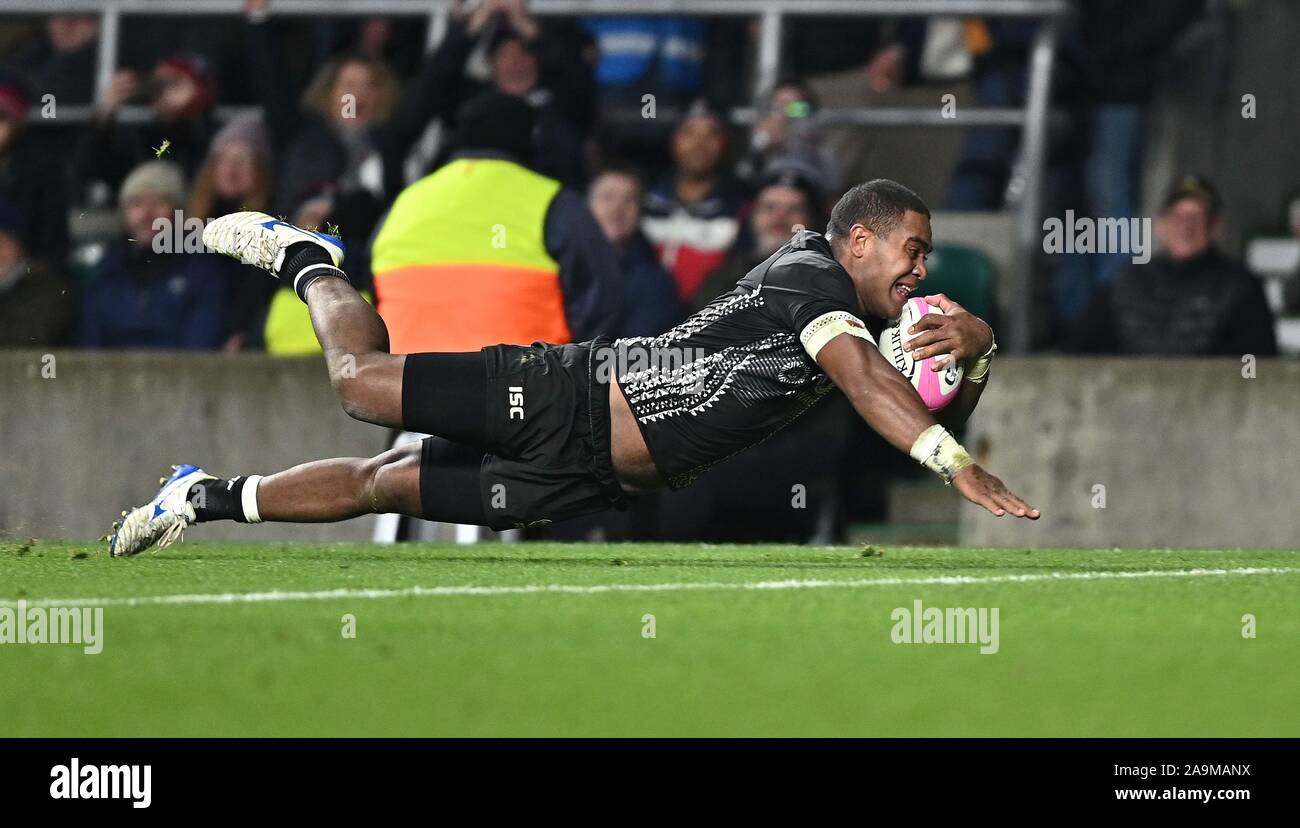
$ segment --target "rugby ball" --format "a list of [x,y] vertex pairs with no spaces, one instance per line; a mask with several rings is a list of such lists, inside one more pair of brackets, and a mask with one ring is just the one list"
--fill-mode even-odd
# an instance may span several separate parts
[[954,361],[939,372],[933,370],[935,360],[941,355],[928,357],[918,362],[902,347],[916,335],[907,333],[911,327],[926,314],[943,314],[940,309],[927,303],[922,297],[911,297],[907,302],[897,322],[883,330],[877,345],[883,356],[911,382],[930,412],[936,412],[948,405],[958,392],[963,376],[962,368]]

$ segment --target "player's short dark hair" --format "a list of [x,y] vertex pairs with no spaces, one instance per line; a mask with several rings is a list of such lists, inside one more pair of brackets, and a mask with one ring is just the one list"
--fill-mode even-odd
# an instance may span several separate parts
[[834,241],[846,239],[849,229],[856,224],[861,224],[880,237],[888,236],[898,226],[906,211],[914,211],[928,218],[932,215],[924,201],[910,189],[894,181],[886,179],[874,179],[857,185],[848,190],[834,206],[827,227],[827,237]]

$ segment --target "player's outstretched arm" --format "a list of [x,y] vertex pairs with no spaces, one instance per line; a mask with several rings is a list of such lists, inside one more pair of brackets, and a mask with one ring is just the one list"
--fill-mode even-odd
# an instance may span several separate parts
[[829,341],[817,353],[816,360],[867,423],[892,445],[916,458],[945,477],[963,497],[997,515],[1009,514],[1036,520],[1040,513],[1005,487],[1001,481],[975,464],[934,419],[908,381],[867,342],[854,336],[840,335]]

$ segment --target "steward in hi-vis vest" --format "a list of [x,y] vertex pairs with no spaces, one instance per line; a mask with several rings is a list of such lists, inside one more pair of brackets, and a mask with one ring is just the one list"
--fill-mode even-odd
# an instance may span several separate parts
[[388,327],[392,352],[471,351],[496,343],[569,342],[615,331],[622,292],[616,257],[580,194],[562,189],[558,182],[530,170],[525,164],[531,156],[533,111],[522,99],[493,92],[467,103],[459,117],[452,160],[402,191],[384,221],[372,246],[372,267],[379,312]]

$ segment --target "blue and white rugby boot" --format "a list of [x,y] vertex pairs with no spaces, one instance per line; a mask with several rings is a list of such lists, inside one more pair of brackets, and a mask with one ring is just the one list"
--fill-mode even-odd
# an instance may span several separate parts
[[[327,255],[334,268],[338,268],[344,259],[344,246],[338,238],[298,227],[261,212],[245,211],[224,215],[208,223],[203,232],[203,242],[210,249],[237,259],[242,263],[259,267],[279,279],[286,259],[286,251],[292,246],[304,242],[319,246]],[[301,295],[298,284],[307,273],[307,268],[291,274],[295,281],[294,290]]]
[[217,478],[194,465],[187,464],[174,467],[172,476],[160,480],[162,486],[150,503],[122,514],[123,519],[115,524],[109,538],[109,555],[115,557],[135,555],[152,546],[165,547],[183,538],[184,529],[196,521],[194,505],[189,498],[195,483]]

